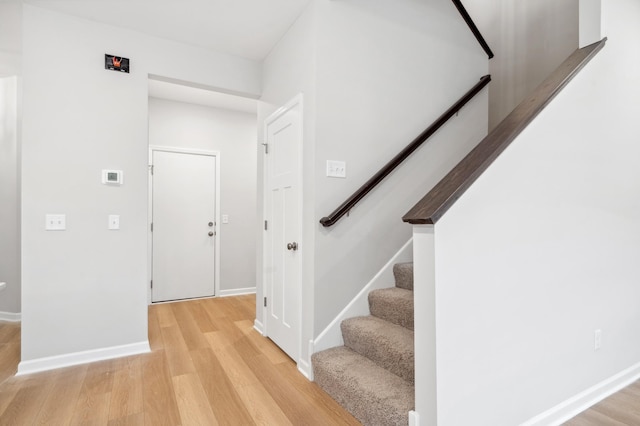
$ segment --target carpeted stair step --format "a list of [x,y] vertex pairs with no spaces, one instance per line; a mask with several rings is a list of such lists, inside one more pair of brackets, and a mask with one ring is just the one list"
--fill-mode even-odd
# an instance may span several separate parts
[[393,273],[395,278],[396,286],[397,287],[409,290],[413,290],[413,262],[409,262],[405,263],[396,263],[393,268]]
[[341,324],[342,333],[346,347],[373,361],[377,364],[413,384],[414,380],[414,333],[408,329],[373,316],[365,316],[346,319]]
[[408,290],[396,287],[390,288],[379,289],[371,291],[368,296],[370,311],[372,315],[385,320],[402,326],[412,330],[414,329],[413,299],[413,291]]
[[408,424],[408,412],[414,409],[414,386],[396,375],[377,365],[367,358],[345,347],[341,346],[316,353],[312,357],[315,381],[321,387],[365,426],[392,426]]

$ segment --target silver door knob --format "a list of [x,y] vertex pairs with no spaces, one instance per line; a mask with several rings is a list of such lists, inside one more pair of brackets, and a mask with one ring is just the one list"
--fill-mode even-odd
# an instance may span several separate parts
[[290,250],[296,251],[298,248],[298,246],[296,242],[292,242],[287,244],[287,249]]
[[209,227],[213,227],[214,225],[214,223],[213,222],[209,222],[208,225]]
[[213,231],[209,231],[208,234],[210,237],[214,235],[214,232]]

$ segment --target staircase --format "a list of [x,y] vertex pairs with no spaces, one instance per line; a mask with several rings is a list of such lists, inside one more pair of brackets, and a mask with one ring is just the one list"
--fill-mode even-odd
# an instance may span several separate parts
[[313,354],[312,359],[315,381],[330,395],[362,423],[367,426],[408,425],[408,412],[414,409],[414,356],[413,263],[398,263],[393,268],[396,283],[395,287],[370,291],[368,298],[371,315],[347,319],[340,324],[345,345]]

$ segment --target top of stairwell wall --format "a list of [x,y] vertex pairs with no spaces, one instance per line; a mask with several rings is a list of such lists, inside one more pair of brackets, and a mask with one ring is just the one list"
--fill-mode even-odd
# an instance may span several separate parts
[[525,2],[519,2],[511,0],[475,0],[465,2],[465,6],[495,53],[495,57],[490,61],[489,70],[492,76],[492,82],[489,88],[489,130],[493,129],[502,120],[563,61],[578,47],[579,19],[579,4],[594,0],[540,0]]
[[[475,99],[392,175],[381,184],[345,217],[331,228],[323,228],[316,221],[331,211],[440,115],[488,71],[488,59],[452,3],[448,1],[418,2],[409,0],[370,2],[363,0],[341,1],[319,1],[317,7],[316,110],[315,153],[315,210],[314,333],[319,333],[341,310],[410,237],[410,229],[400,221],[404,210],[421,196],[486,134],[487,110],[486,92]],[[335,159],[347,162],[347,179],[325,178],[325,161]]]

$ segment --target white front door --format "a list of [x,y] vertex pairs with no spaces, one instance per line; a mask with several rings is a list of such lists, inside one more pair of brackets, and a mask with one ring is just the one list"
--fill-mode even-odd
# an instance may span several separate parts
[[300,353],[301,279],[301,252],[304,248],[300,241],[301,231],[300,221],[302,200],[301,193],[300,160],[302,137],[302,101],[300,95],[265,121],[265,132],[267,147],[265,158],[265,217],[267,221],[264,252],[266,311],[265,334],[286,352],[296,363]]
[[215,257],[216,177],[216,157],[211,155],[152,150],[152,302],[211,296],[215,293]]

